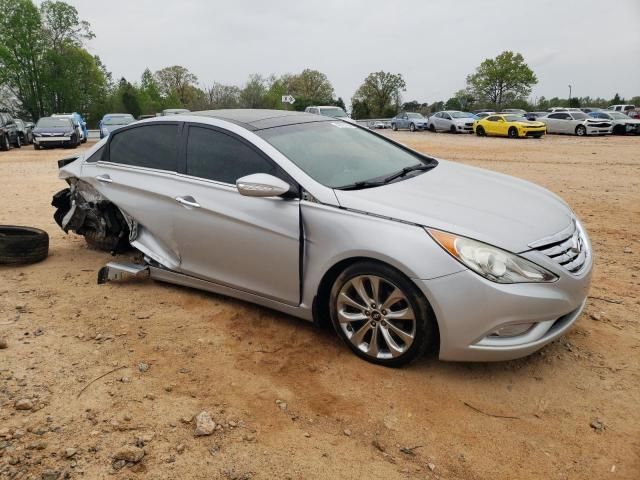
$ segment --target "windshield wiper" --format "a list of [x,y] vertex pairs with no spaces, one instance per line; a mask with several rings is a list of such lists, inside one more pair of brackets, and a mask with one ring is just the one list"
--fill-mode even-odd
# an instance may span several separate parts
[[433,164],[425,164],[421,163],[408,167],[406,167],[399,171],[385,178],[383,181],[384,184],[388,183],[396,179],[407,175],[408,173],[416,171],[423,171],[430,170],[436,166]]
[[340,187],[336,188],[340,190],[356,190],[375,187],[382,186],[415,171],[424,171],[433,169],[438,163],[426,164],[421,163],[408,167],[403,168],[403,169],[388,176],[380,180],[370,180],[360,181]]

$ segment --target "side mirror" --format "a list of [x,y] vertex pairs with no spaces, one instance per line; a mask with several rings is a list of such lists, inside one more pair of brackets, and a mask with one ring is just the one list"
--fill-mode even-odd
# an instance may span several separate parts
[[288,192],[291,188],[288,183],[270,174],[259,173],[257,174],[253,174],[240,178],[236,182],[236,186],[240,194],[244,196],[257,197],[269,197],[280,196]]

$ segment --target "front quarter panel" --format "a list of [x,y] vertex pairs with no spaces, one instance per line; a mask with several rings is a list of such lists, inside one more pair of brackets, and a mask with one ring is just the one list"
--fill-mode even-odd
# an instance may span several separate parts
[[413,279],[431,279],[466,270],[461,264],[444,252],[420,226],[356,212],[312,202],[301,201],[305,244],[303,289],[303,304],[311,305],[322,277],[331,267],[344,260],[355,258],[369,258],[391,265]]

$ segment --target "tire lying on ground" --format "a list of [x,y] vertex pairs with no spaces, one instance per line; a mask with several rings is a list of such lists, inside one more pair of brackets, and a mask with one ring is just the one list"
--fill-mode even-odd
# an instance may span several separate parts
[[0,225],[0,264],[10,265],[29,264],[38,262],[43,260],[48,256],[49,238],[47,232],[36,228],[28,227]]

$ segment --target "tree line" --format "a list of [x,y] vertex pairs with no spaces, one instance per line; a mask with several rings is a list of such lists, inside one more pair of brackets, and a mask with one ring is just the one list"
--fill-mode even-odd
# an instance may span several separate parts
[[[0,0],[0,109],[8,110],[18,116],[35,120],[52,113],[77,111],[85,115],[93,127],[106,112],[130,113],[136,117],[145,114],[153,114],[167,108],[186,108],[193,111],[223,108],[263,108],[303,110],[310,105],[336,105],[346,109],[343,99],[336,96],[332,84],[324,73],[309,68],[295,74],[273,75],[252,74],[242,86],[217,83],[202,84],[194,73],[179,65],[169,66],[154,72],[146,68],[138,80],[114,79],[98,56],[91,55],[83,44],[95,36],[87,22],[82,20],[74,7],[62,1],[45,0],[38,8],[32,0]],[[455,93],[451,98],[430,103],[416,100],[403,103],[402,94],[407,89],[403,74],[381,71],[368,74],[351,99],[351,115],[357,119],[392,117],[402,110],[427,114],[444,109],[467,110],[483,108],[522,108],[526,110],[543,110],[551,106],[587,106],[605,107],[612,103],[626,103],[617,95],[611,100],[585,97],[566,99],[541,97],[533,104],[527,99],[538,79],[519,53],[506,51],[492,59],[486,59],[466,79],[466,88]],[[293,95],[297,101],[292,105],[282,104],[282,95]],[[640,97],[633,97],[629,102],[640,106]]]

